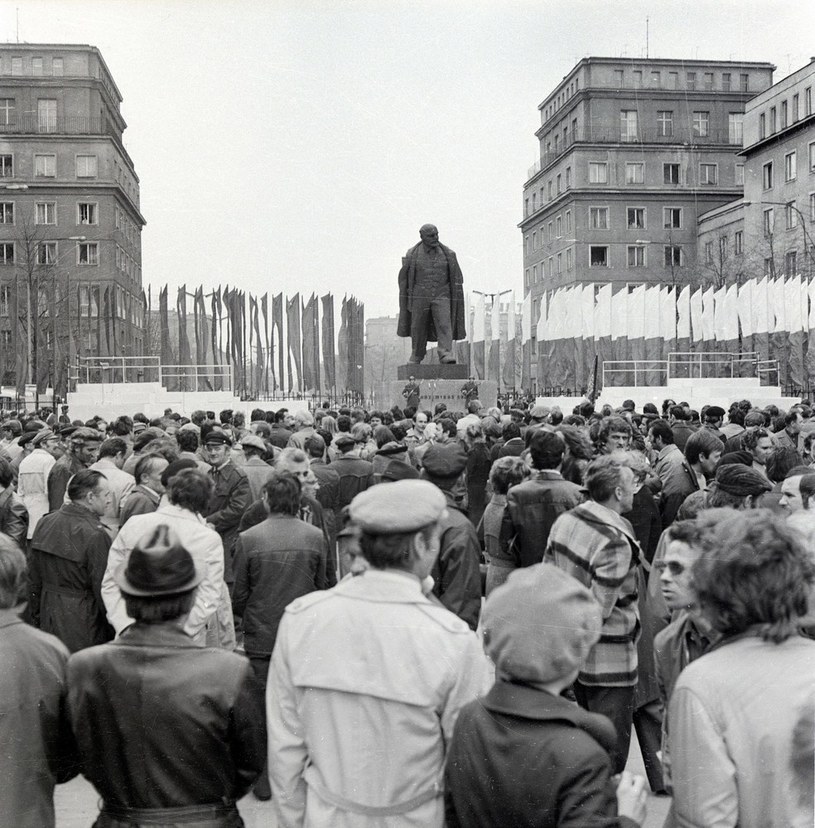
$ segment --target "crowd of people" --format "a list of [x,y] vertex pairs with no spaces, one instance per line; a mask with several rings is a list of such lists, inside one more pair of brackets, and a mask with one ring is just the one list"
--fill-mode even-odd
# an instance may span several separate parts
[[[488,408],[469,397],[465,411],[355,408],[177,414],[71,421],[67,410],[5,415],[0,424],[0,807],[5,825],[54,826],[54,786],[82,773],[100,794],[99,828],[151,825],[229,828],[243,824],[236,802],[248,793],[272,803],[280,826],[635,826],[644,821],[647,793],[673,797],[665,826],[811,827],[815,813],[815,415],[806,401],[785,412],[744,401],[692,411],[685,402],[597,409],[587,400],[570,413],[537,404]],[[648,781],[625,770],[633,733],[639,742]]]

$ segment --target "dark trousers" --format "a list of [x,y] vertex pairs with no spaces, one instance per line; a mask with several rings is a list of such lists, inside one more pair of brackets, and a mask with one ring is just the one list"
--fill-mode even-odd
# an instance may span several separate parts
[[588,686],[576,681],[573,686],[575,697],[579,705],[588,711],[605,715],[610,719],[616,731],[617,738],[615,747],[611,753],[612,771],[616,775],[625,769],[629,750],[633,716],[635,687],[618,687]]
[[445,295],[431,297],[414,294],[411,310],[411,325],[412,355],[418,362],[425,357],[431,318],[434,325],[437,337],[439,358],[442,358],[452,354],[452,336],[451,303],[449,294],[445,291]]
[[[271,655],[255,655],[248,653],[250,664],[257,681],[257,686],[260,693],[263,721],[258,725],[263,727],[264,737],[266,732],[266,710],[265,699]],[[254,791],[259,798],[268,799],[271,795],[268,767],[268,757],[262,773],[254,787]]]
[[650,788],[655,793],[665,789],[660,759],[656,755],[661,748],[662,726],[662,715],[661,706],[658,701],[652,701],[635,709],[633,716],[633,723],[643,760]]

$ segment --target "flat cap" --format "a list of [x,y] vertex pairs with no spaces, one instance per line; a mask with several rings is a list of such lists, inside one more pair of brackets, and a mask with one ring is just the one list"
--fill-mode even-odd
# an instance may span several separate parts
[[52,438],[58,438],[58,436],[51,428],[44,428],[37,432],[30,438],[36,448],[41,445],[46,440]]
[[381,475],[382,482],[391,482],[400,480],[419,479],[419,472],[410,464],[399,460],[394,459],[390,461]]
[[726,412],[723,408],[719,406],[714,405],[708,407],[705,412],[707,417],[711,417],[715,419],[723,418]]
[[349,446],[357,444],[355,439],[346,433],[339,433],[333,440],[333,445],[336,447],[341,449],[345,446]]
[[258,435],[250,433],[243,436],[240,442],[240,446],[255,448],[261,451],[266,451],[266,446],[262,439]]
[[26,432],[18,439],[18,446],[22,448],[29,443],[33,441],[36,436],[35,432]]
[[67,437],[73,435],[73,433],[77,431],[78,426],[71,424],[72,425],[67,425],[59,429],[59,435],[62,437]]
[[465,448],[458,442],[443,444],[434,443],[423,454],[421,460],[422,466],[429,477],[443,478],[452,478],[457,477],[464,471],[467,461],[467,454]]
[[204,440],[204,445],[232,445],[232,439],[225,431],[218,429],[214,429],[208,433]]
[[536,405],[531,409],[530,414],[531,419],[544,419],[550,415],[551,411],[548,407],[541,405]]
[[772,485],[766,477],[751,467],[735,463],[717,467],[715,482],[719,489],[729,494],[739,497],[745,497],[749,495],[757,496],[772,489]]
[[407,452],[407,447],[405,444],[393,441],[391,441],[384,444],[376,453],[378,456],[393,456]]
[[430,482],[422,480],[400,480],[392,483],[375,485],[355,497],[348,508],[351,520],[365,532],[372,534],[397,534],[414,532],[437,521],[446,510],[446,499],[444,494]]
[[[195,433],[200,435],[200,427],[192,422],[187,422],[180,426],[178,430],[181,431],[191,431]],[[135,423],[134,425],[134,432],[135,430]]]

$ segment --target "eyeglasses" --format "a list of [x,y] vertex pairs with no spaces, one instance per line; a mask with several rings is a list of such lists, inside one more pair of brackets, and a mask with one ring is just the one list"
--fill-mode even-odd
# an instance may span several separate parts
[[662,560],[655,564],[655,568],[659,571],[667,570],[671,575],[676,576],[683,574],[686,570],[687,567],[683,564],[675,561],[667,561]]

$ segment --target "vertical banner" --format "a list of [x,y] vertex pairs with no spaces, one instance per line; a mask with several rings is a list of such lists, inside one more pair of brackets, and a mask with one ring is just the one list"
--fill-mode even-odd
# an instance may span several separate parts
[[510,294],[509,304],[507,308],[506,333],[506,344],[504,350],[504,359],[502,369],[501,381],[505,390],[515,387],[516,339],[516,313],[515,294],[513,290]]
[[532,301],[531,293],[527,293],[523,301],[521,319],[522,364],[521,367],[521,386],[524,393],[529,393],[531,390],[531,361]]
[[471,372],[477,381],[486,379],[485,362],[485,300],[483,294],[478,294],[474,304],[474,312],[472,326],[472,361]]
[[490,314],[490,345],[487,363],[486,379],[500,384],[501,372],[500,350],[501,336],[500,326],[501,310],[500,294],[496,294],[493,298]]
[[303,389],[312,393],[317,389],[315,366],[318,356],[314,340],[316,317],[316,300],[313,292],[308,301],[302,303],[302,361],[303,365],[302,382]]
[[222,359],[221,354],[221,337],[220,332],[222,313],[221,290],[220,285],[211,295],[211,310],[212,314],[211,343],[214,372],[213,390],[219,391],[223,389],[222,375],[220,369]]
[[612,296],[613,288],[611,284],[606,284],[597,289],[594,313],[594,327],[595,349],[597,357],[597,368],[596,386],[599,391],[605,382],[603,369],[605,361],[613,359],[612,340]]
[[254,379],[254,393],[256,397],[263,393],[264,377],[265,372],[264,349],[264,339],[261,335],[259,317],[258,299],[250,297],[250,302],[253,302],[251,323],[254,329],[255,352],[254,357],[255,366]]
[[341,391],[345,392],[349,391],[347,382],[349,349],[348,344],[348,301],[345,295],[342,300],[341,311],[341,322],[338,334],[338,348],[337,375],[338,381],[341,385]]
[[184,368],[178,368],[181,375],[179,384],[181,391],[194,390],[194,384],[190,382],[186,370],[187,366],[190,366],[192,360],[187,328],[186,291],[186,284],[178,289],[177,300],[178,332],[178,360],[179,366],[184,366]]
[[268,394],[275,389],[274,374],[274,349],[273,340],[270,339],[270,335],[268,311],[268,293],[264,293],[261,302],[261,308],[263,317],[264,331],[265,353],[263,384],[264,393]]
[[284,386],[284,358],[285,354],[284,347],[283,320],[283,294],[280,293],[273,297],[272,312],[272,339],[274,342],[275,332],[275,327],[277,331],[277,354],[278,358],[277,387],[282,390]]
[[356,345],[356,359],[354,364],[355,370],[355,389],[362,398],[364,395],[364,370],[365,354],[364,347],[365,335],[364,312],[364,303],[355,299],[356,333],[355,339]]
[[335,339],[333,297],[330,293],[321,297],[322,307],[322,353],[325,381],[325,388],[331,393],[336,394],[335,351]]
[[[302,342],[300,312],[300,296],[298,291],[291,299],[287,299],[287,328],[289,364],[289,391],[302,390],[302,369],[301,348]],[[294,374],[291,365],[292,359],[294,367]]]

